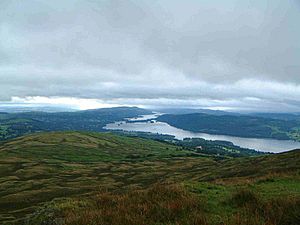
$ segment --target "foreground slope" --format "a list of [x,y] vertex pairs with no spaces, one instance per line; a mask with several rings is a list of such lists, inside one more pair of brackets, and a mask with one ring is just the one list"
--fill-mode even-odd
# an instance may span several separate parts
[[[37,133],[5,142],[0,145],[0,223],[23,223],[25,218],[34,213],[28,220],[30,224],[42,224],[54,220],[47,212],[53,210],[53,203],[56,212],[71,220],[66,224],[88,224],[96,218],[90,217],[91,221],[82,222],[81,218],[87,216],[79,213],[84,211],[88,214],[91,210],[90,205],[97,204],[88,196],[101,195],[99,201],[103,201],[102,190],[106,190],[113,195],[109,201],[125,198],[129,205],[131,193],[140,190],[146,201],[139,204],[153,204],[145,199],[150,194],[154,191],[157,198],[163,200],[156,191],[157,187],[163,194],[165,185],[151,187],[158,182],[175,184],[174,193],[166,203],[161,203],[168,205],[170,200],[183,202],[179,199],[182,193],[188,198],[207,198],[208,221],[230,214],[234,207],[221,206],[220,200],[227,201],[237,188],[246,187],[250,184],[253,190],[260,193],[265,198],[272,198],[278,196],[285,196],[289,198],[298,198],[300,193],[299,180],[300,150],[298,150],[276,155],[220,160],[214,157],[185,150],[178,146],[145,139],[121,136],[109,133],[67,132],[54,132],[50,133]],[[73,210],[80,218],[71,218],[67,216]],[[76,211],[80,205],[77,201],[82,201],[84,209],[79,207],[79,212]],[[46,203],[46,212],[38,209]],[[195,209],[188,201],[186,207]],[[105,206],[108,211],[115,211],[109,206]],[[177,219],[174,219],[173,223],[166,222],[163,224],[175,224]],[[100,222],[96,224],[111,224],[108,222]],[[53,199],[60,202],[49,203]],[[50,213],[53,217],[57,217],[56,213]],[[95,212],[95,217],[102,212]],[[131,204],[135,205],[134,198]],[[188,197],[191,193],[193,197]]]

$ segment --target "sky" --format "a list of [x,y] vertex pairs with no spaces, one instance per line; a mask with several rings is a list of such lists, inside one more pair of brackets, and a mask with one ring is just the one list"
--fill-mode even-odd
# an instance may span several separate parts
[[0,0],[0,104],[30,104],[61,105],[84,109],[125,105],[147,107],[183,107],[217,109],[233,111],[290,112],[300,112],[300,0],[187,0],[183,1],[175,0],[57,0]]

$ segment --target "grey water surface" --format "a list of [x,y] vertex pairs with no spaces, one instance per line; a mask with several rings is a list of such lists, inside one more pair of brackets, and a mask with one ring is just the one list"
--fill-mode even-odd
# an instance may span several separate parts
[[[248,138],[232,136],[224,135],[217,135],[204,133],[200,133],[183,130],[172,126],[166,123],[156,121],[155,118],[159,115],[155,114],[156,115],[147,115],[136,118],[132,118],[128,119],[130,123],[124,121],[108,124],[103,128],[110,130],[138,131],[143,132],[147,132],[163,134],[174,135],[176,139],[191,138],[203,138],[207,140],[220,140],[232,142],[232,143],[241,147],[259,150],[259,151],[270,152],[276,153],[283,152],[295,149],[300,149],[300,142],[289,140],[263,139],[265,138]],[[150,121],[145,122],[140,120],[146,120],[148,119],[153,119],[151,123]]]

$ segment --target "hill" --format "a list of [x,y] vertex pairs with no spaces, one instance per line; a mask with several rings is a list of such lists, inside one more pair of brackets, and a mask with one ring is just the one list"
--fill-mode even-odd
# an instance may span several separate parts
[[[160,220],[162,224],[192,224],[190,218],[197,214],[197,219],[204,220],[209,224],[219,224],[227,218],[234,221],[239,213],[249,213],[249,219],[253,217],[252,212],[243,211],[238,204],[244,204],[248,197],[256,199],[262,204],[275,204],[279,195],[287,199],[299,199],[300,193],[299,169],[300,161],[300,151],[297,150],[281,154],[239,158],[222,160],[205,154],[195,154],[178,146],[142,138],[121,136],[109,133],[71,132],[51,132],[34,134],[4,142],[0,146],[0,224],[83,224],[90,224],[93,220],[97,224],[153,224]],[[283,203],[298,207],[298,203],[288,201]],[[137,209],[145,209],[144,214],[135,214]],[[264,217],[259,214],[259,219],[265,221]],[[290,214],[288,221],[295,218]],[[230,214],[236,215],[231,219]]]
[[218,110],[214,110],[199,108],[155,108],[151,110],[166,114],[185,114],[202,113],[212,115],[239,115],[239,113],[236,113],[224,111]]
[[55,113],[39,112],[8,113],[0,113],[0,140],[5,140],[24,135],[40,131],[66,131],[70,130],[89,131],[104,131],[103,127],[107,124],[117,121],[123,120],[130,117],[135,117],[146,114],[151,114],[151,111],[135,107],[117,107],[113,108],[106,108],[91,110],[87,110],[72,112],[59,112]]
[[289,139],[299,141],[300,139],[300,119],[283,119],[280,117],[275,118],[269,117],[256,116],[242,115],[213,115],[201,113],[193,113],[191,114],[186,114],[178,115],[168,114],[162,115],[157,118],[158,121],[165,122],[175,127],[186,130],[196,132],[200,132],[213,134],[228,135],[241,137],[262,138],[272,138],[276,139],[289,140]]

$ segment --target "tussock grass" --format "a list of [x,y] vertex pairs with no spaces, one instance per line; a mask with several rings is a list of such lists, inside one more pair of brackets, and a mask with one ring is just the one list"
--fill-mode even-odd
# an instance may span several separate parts
[[[205,212],[205,203],[195,195],[187,192],[182,186],[176,185],[155,184],[150,188],[146,190],[132,190],[122,194],[117,194],[106,192],[99,193],[91,199],[89,199],[90,204],[78,208],[77,200],[76,200],[66,208],[61,207],[62,211],[60,214],[62,220],[61,224],[68,225],[84,225],[88,224],[115,225],[134,225],[169,224],[201,224],[206,225],[208,222]],[[53,214],[48,217],[37,216],[30,221],[31,224],[51,224],[51,221],[58,220],[53,218]],[[59,212],[57,216],[59,217]]]
[[[299,213],[297,201],[293,203],[292,199],[298,199],[300,195],[300,151],[292,151],[284,154],[221,160],[216,160],[212,157],[207,156],[195,157],[188,155],[186,151],[173,145],[139,138],[132,138],[105,133],[69,132],[54,132],[30,135],[0,144],[0,224],[20,224],[29,214],[36,213],[39,206],[46,205],[47,210],[37,214],[44,218],[51,213],[54,222],[63,218],[74,218],[74,223],[89,216],[82,213],[91,214],[90,218],[111,213],[117,218],[112,206],[118,206],[123,219],[130,218],[135,218],[134,212],[145,206],[147,210],[137,221],[148,222],[158,219],[160,214],[169,219],[160,222],[160,218],[156,224],[198,224],[206,218],[209,224],[238,224],[243,222],[244,215],[249,215],[250,224],[255,224],[255,217],[262,223],[267,223],[266,217],[276,225],[278,217],[274,220],[272,214],[280,215],[283,210],[280,204],[292,209],[290,218]],[[58,202],[56,207],[49,206],[53,200],[58,201],[65,198],[69,199],[63,208]],[[176,184],[166,187],[153,187],[156,182],[167,182]],[[178,191],[176,185],[182,183],[187,184],[185,188]],[[101,200],[106,206],[106,211],[101,209]],[[291,202],[274,203],[276,201],[287,201]],[[260,205],[272,210],[263,209]],[[107,192],[99,191],[106,188]],[[254,212],[252,208],[260,210]],[[283,216],[289,214],[285,211]],[[156,217],[151,217],[151,212]],[[81,196],[93,196],[92,198]],[[96,195],[98,200],[94,201]],[[130,208],[124,206],[129,204]]]
[[251,191],[247,190],[241,190],[233,195],[232,201],[237,204],[239,208],[237,212],[228,220],[228,224],[233,225],[294,225],[299,224],[300,218],[300,197],[292,198],[291,197],[285,198],[275,198],[265,201],[257,195]]
[[249,189],[245,188],[233,191],[226,204],[220,200],[216,200],[216,204],[213,209],[209,202],[202,196],[190,191],[186,186],[175,184],[164,184],[160,183],[143,190],[132,189],[122,193],[118,193],[103,191],[99,192],[91,197],[55,201],[50,204],[28,219],[27,224],[34,225],[44,224],[51,225],[126,225],[213,225],[223,224],[224,225],[295,225],[299,223],[300,202],[300,198],[274,198],[266,200]]
[[259,204],[260,206],[260,197],[255,193],[251,190],[244,188],[235,192],[232,197],[230,203],[238,207],[253,206],[255,209]]

